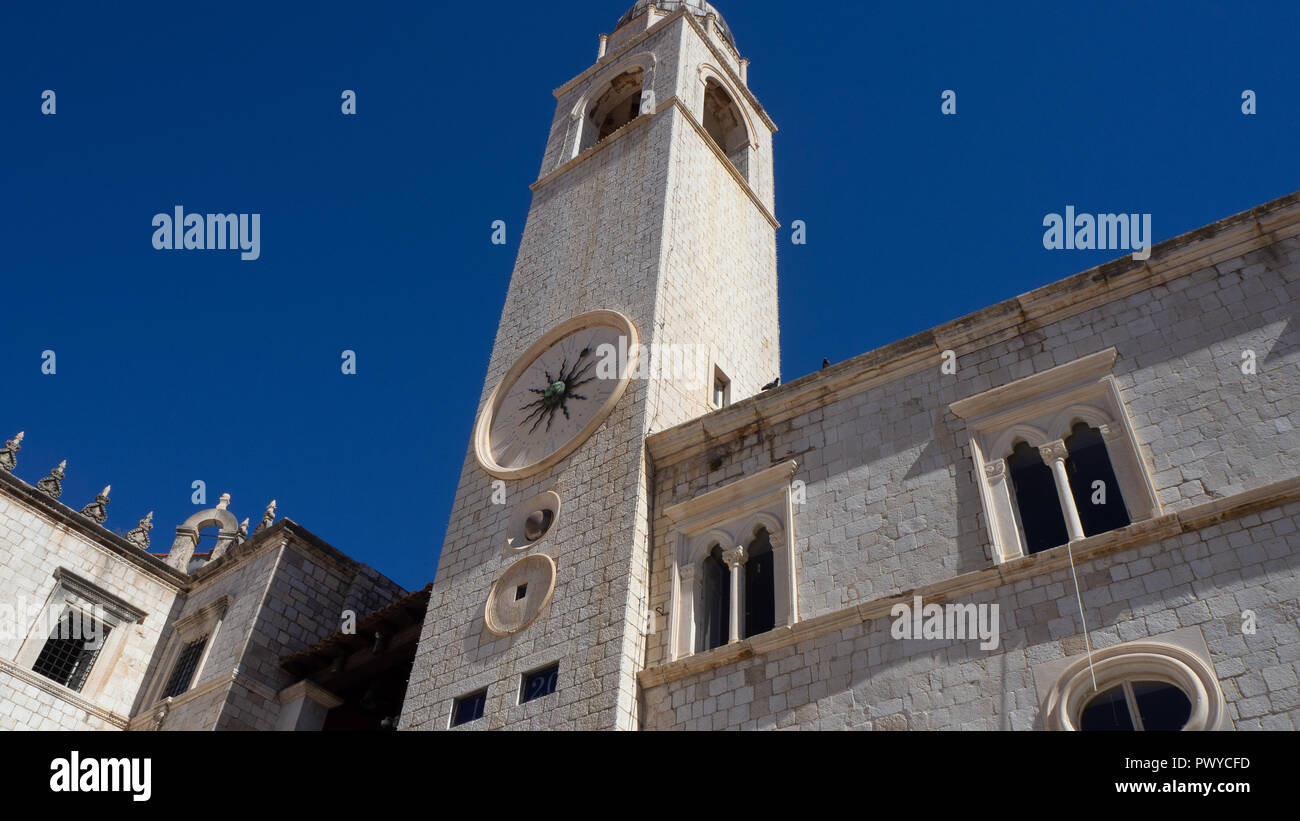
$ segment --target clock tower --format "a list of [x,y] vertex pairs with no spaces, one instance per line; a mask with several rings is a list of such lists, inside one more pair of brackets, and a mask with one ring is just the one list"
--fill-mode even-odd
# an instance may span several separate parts
[[557,104],[488,368],[477,419],[448,525],[400,725],[402,729],[489,728],[636,729],[639,723],[636,675],[644,663],[646,633],[667,628],[647,607],[652,518],[646,436],[752,395],[779,374],[776,254],[771,138],[776,128],[747,86],[747,66],[724,19],[710,3],[639,0],[599,42],[596,63],[554,91]]

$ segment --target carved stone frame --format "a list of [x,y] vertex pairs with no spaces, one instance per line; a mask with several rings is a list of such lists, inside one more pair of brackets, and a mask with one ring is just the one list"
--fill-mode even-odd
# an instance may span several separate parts
[[743,586],[738,583],[748,545],[759,528],[767,528],[772,549],[775,580],[774,600],[776,626],[798,623],[797,572],[794,543],[791,483],[798,463],[788,461],[666,509],[665,514],[672,522],[668,543],[673,546],[669,624],[669,647],[671,661],[696,653],[698,618],[704,607],[702,581],[698,569],[713,544],[721,545],[728,558],[732,587],[739,595],[732,595],[729,622],[730,641],[739,641],[739,623],[743,610]]
[[1163,514],[1143,456],[1111,372],[1118,352],[1112,347],[951,404],[951,411],[968,422],[971,451],[995,562],[999,564],[1026,556],[1022,526],[1004,461],[1016,443],[1023,440],[1036,449],[1058,447],[1077,420],[1099,428],[1131,522],[1137,523]]

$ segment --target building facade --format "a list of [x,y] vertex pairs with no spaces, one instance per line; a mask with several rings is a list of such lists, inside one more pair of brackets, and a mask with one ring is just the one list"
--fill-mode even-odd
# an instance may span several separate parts
[[[149,553],[152,512],[123,536],[108,529],[109,487],[79,511],[60,502],[65,464],[32,486],[16,476],[22,441],[20,433],[0,448],[0,714],[0,730],[221,730],[322,729],[330,715],[351,714],[353,728],[379,729],[384,718],[395,718],[402,699],[333,692],[318,682],[333,683],[355,658],[350,643],[381,645],[380,622],[365,616],[411,597],[390,579],[351,559],[288,518],[276,521],[273,501],[252,533],[229,511],[229,495],[180,524],[168,554]],[[289,664],[291,655],[330,646],[333,670]],[[355,716],[362,701],[389,710],[366,725]],[[350,615],[361,624],[343,640],[333,635]],[[389,665],[377,666],[369,659],[372,680],[382,683]],[[204,535],[216,536],[211,551],[195,553]]]
[[771,141],[775,126],[747,86],[747,65],[723,19],[708,2],[638,2],[600,42],[597,63],[561,87],[438,568],[401,720],[401,728],[1293,729],[1300,720],[1300,432],[1300,330],[1300,195],[1288,196],[1153,247],[1149,260],[1120,259],[780,386]]

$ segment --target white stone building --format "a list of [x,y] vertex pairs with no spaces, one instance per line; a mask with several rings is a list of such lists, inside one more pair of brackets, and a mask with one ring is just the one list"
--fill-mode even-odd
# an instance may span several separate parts
[[710,3],[639,1],[600,42],[597,63],[555,91],[557,103],[447,532],[402,715],[401,728],[740,728],[999,729],[1086,728],[1293,729],[1300,720],[1300,577],[1300,329],[1300,195],[1288,196],[1155,246],[1146,262],[1126,257],[769,390],[779,366],[771,120],[747,85],[747,62]]
[[[79,511],[60,502],[64,464],[32,486],[16,476],[22,443],[21,433],[0,448],[0,729],[162,730],[381,729],[382,719],[397,717],[428,591],[410,594],[369,567],[350,559],[290,519],[275,520],[274,501],[250,535],[248,520],[237,522],[225,493],[215,507],[199,511],[178,527],[169,554],[149,553],[150,514],[124,536],[107,529],[109,488]],[[349,612],[356,616],[356,630],[340,636],[341,620]],[[195,553],[204,535],[216,536],[210,551]]]

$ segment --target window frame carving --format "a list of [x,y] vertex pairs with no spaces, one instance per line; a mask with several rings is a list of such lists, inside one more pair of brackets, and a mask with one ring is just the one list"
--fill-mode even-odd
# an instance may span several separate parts
[[[1191,703],[1191,711],[1183,731],[1225,730],[1231,728],[1226,702],[1207,653],[1201,652],[1205,642],[1194,627],[1154,639],[1136,640],[1092,651],[1091,666],[1086,654],[1045,664],[1042,676],[1056,674],[1050,684],[1041,689],[1043,725],[1048,730],[1077,731],[1082,711],[1094,697],[1125,682],[1154,681],[1175,686],[1185,694]],[[1200,649],[1193,641],[1200,637]],[[1063,670],[1050,669],[1064,664]]]
[[665,509],[665,514],[672,523],[668,542],[672,546],[671,595],[668,631],[669,656],[673,661],[708,650],[695,650],[699,639],[699,616],[706,611],[701,568],[714,545],[721,546],[731,574],[726,581],[731,587],[728,644],[743,640],[743,616],[744,560],[749,546],[760,529],[767,529],[773,557],[775,629],[798,623],[797,564],[795,553],[791,484],[798,465],[792,459]]
[[[1118,353],[1114,346],[950,404],[950,411],[967,422],[972,456],[994,562],[1000,564],[1027,556],[1025,535],[1006,462],[1018,440],[1039,449],[1047,466],[1054,468],[1050,456],[1061,456],[1075,421],[1083,421],[1100,432],[1131,524],[1162,516],[1163,512],[1151,480],[1151,471],[1142,454],[1112,371]],[[1057,485],[1058,496],[1072,541],[1083,537],[1074,500]]]
[[[84,699],[92,701],[103,692],[119,659],[129,632],[128,625],[143,623],[147,613],[66,567],[57,567],[53,573],[55,583],[38,620],[31,628],[15,659],[15,665],[34,674],[34,665],[65,612],[74,608],[89,617],[99,619],[108,632],[80,689],[75,690],[53,679],[41,675],[41,680],[63,692],[74,693]],[[53,620],[50,613],[59,610],[59,618]]]
[[[145,702],[152,705],[161,701],[181,699],[198,687],[226,616],[235,599],[227,593],[173,622],[167,648],[150,689],[150,698]],[[166,697],[162,696],[178,661],[186,645],[205,637],[205,644],[185,691],[175,696]]]

